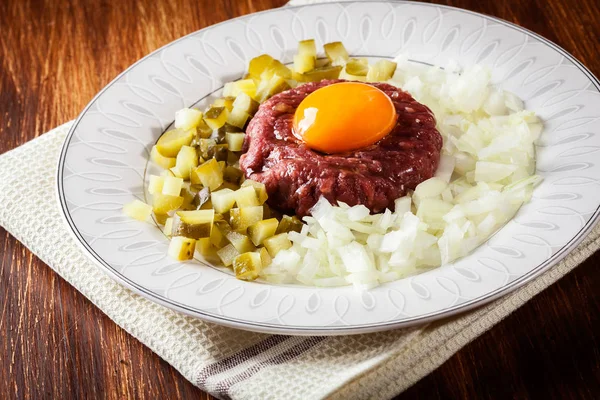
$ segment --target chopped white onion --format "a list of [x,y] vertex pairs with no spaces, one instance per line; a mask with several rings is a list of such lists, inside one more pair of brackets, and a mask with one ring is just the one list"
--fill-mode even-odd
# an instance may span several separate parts
[[353,207],[351,207],[348,211],[348,219],[351,221],[360,221],[369,216],[370,212],[368,208],[363,205],[357,205]]
[[505,97],[503,92],[499,90],[492,90],[483,105],[483,110],[491,116],[495,116],[506,115],[507,111],[507,108],[505,104]]
[[446,183],[450,182],[451,177],[453,173],[455,166],[455,158],[451,156],[447,155],[442,155],[440,158],[440,162],[437,170],[435,176],[436,177],[446,182]]

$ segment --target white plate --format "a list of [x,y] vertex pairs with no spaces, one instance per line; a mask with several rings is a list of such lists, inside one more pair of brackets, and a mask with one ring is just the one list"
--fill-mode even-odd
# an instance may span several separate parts
[[[327,335],[371,332],[426,322],[479,306],[518,287],[557,263],[583,239],[598,218],[600,164],[596,159],[600,154],[600,82],[581,64],[558,46],[527,30],[498,19],[450,7],[404,2],[374,2],[366,3],[335,3],[283,8],[255,14],[217,24],[177,40],[137,62],[101,91],[82,113],[65,141],[58,169],[58,190],[61,209],[79,244],[100,267],[125,286],[155,302],[202,319],[234,327],[274,333]],[[265,52],[289,63],[299,40],[312,37],[320,44],[341,39],[353,55],[389,58],[406,51],[414,61],[442,65],[452,58],[464,65],[479,63],[492,67],[494,82],[526,99],[526,105],[546,121],[538,150],[538,173],[545,178],[532,199],[511,222],[471,255],[455,263],[414,277],[390,283],[361,294],[349,287],[325,289],[297,286],[281,286],[239,281],[223,270],[196,262],[175,263],[166,256],[168,241],[156,226],[131,220],[121,214],[122,205],[136,197],[145,198],[144,183],[149,149],[173,121],[174,112],[217,93],[224,83],[242,76],[248,59]]]

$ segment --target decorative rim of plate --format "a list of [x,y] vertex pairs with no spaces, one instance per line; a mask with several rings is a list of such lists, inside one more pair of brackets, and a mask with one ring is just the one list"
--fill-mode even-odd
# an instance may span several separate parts
[[[152,301],[177,311],[208,321],[235,328],[269,333],[303,335],[329,335],[358,334],[400,328],[429,322],[462,313],[484,305],[517,289],[528,283],[559,262],[579,245],[600,219],[600,205],[595,209],[590,218],[576,234],[554,254],[528,272],[507,285],[470,300],[445,309],[402,319],[375,323],[340,326],[309,327],[258,322],[244,320],[203,312],[152,292],[117,272],[92,249],[76,226],[68,210],[63,183],[63,177],[67,152],[72,138],[80,122],[87,112],[107,90],[135,67],[173,45],[193,36],[224,24],[242,20],[274,12],[282,8],[275,8],[234,18],[204,28],[181,37],[157,49],[135,62],[117,76],[99,92],[94,97],[82,111],[68,132],[61,150],[57,167],[57,198],[63,217],[79,247],[90,256],[91,260],[120,284]],[[374,4],[407,4],[437,8],[473,15],[518,31],[541,42],[554,50],[571,62],[579,69],[600,92],[600,81],[577,59],[561,47],[538,34],[509,21],[456,7],[411,1],[373,1]],[[342,6],[365,3],[357,1],[340,1],[281,7],[287,9],[298,9],[336,4]]]

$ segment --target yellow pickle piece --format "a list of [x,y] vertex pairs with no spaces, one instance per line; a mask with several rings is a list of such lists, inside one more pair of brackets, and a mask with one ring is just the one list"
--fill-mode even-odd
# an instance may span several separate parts
[[249,252],[238,255],[234,260],[233,263],[233,269],[238,279],[251,281],[256,279],[260,273],[262,269],[262,264],[260,254],[253,252]]
[[195,249],[196,241],[195,239],[188,238],[180,236],[176,236],[171,239],[168,250],[168,255],[174,259],[180,261],[190,260],[194,258],[193,257]]

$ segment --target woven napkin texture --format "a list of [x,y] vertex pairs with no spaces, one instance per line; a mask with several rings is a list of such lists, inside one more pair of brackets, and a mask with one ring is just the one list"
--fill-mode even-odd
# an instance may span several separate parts
[[[439,366],[458,350],[581,263],[600,247],[600,228],[596,228],[566,259],[520,289],[486,306],[450,319],[415,328],[362,335],[330,337],[298,337],[260,334],[223,327],[180,314],[142,298],[114,282],[91,262],[76,244],[62,219],[56,197],[56,170],[60,149],[71,124],[67,123],[0,157],[0,224],[118,324],[178,370],[188,381],[219,398],[244,399],[338,399],[390,398],[406,389]],[[294,0],[294,4],[316,1]]]
[[564,260],[524,287],[484,307],[454,318],[416,328],[361,335],[332,337],[296,337],[253,333],[220,326],[183,315],[151,302],[120,286],[96,267],[76,245],[61,216],[56,200],[56,170],[60,149],[71,123],[61,126],[0,157],[0,224],[110,317],[114,321],[172,365],[194,384],[220,398],[245,399],[315,399],[328,397],[344,399],[389,398],[404,390],[435,369],[463,346],[478,336],[582,262],[600,247],[600,231],[598,227]]

